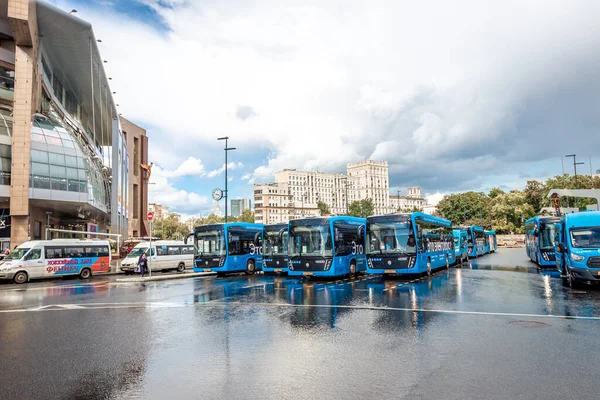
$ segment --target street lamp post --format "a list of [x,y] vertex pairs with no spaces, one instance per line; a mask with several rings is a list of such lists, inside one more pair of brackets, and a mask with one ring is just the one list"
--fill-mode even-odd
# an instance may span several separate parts
[[[583,162],[576,163],[576,155],[574,154],[570,154],[572,155],[567,155],[564,157],[572,157],[573,159],[574,170],[575,182],[575,189],[578,189],[577,172],[577,165],[582,165],[585,163]],[[576,208],[578,208],[578,197],[576,197]]]
[[228,151],[232,150],[236,150],[236,148],[229,148],[228,145],[228,139],[230,139],[226,136],[227,137],[221,137],[216,139],[219,140],[225,140],[225,149],[224,147],[225,153],[225,188],[224,192],[225,204],[225,223],[229,222],[228,221],[228,188],[227,190],[228,184],[227,170],[228,156]]

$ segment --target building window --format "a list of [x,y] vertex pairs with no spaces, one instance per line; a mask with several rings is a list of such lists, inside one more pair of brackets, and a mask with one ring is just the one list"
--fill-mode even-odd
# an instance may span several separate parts
[[3,66],[0,66],[0,96],[12,100],[14,97],[14,78],[15,74],[14,71]]
[[135,219],[139,218],[139,187],[136,183],[133,186],[133,218]]
[[42,225],[40,221],[34,221],[34,240],[41,240],[41,225]]
[[134,176],[138,176],[139,174],[140,163],[139,156],[139,138],[135,137],[134,138],[134,166],[133,170],[134,172]]

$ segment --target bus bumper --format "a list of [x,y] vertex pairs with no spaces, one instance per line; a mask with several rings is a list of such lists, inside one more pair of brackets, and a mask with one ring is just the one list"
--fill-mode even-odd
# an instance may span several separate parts
[[333,269],[326,271],[299,271],[289,270],[288,268],[288,276],[294,276],[301,277],[299,276],[318,277],[326,277],[331,278],[341,276],[343,275],[334,273]]
[[17,271],[16,270],[13,270],[9,271],[0,271],[0,280],[12,280]]
[[570,267],[569,269],[571,273],[574,280],[579,281],[593,283],[600,283],[600,270],[595,269],[583,268],[576,268]]
[[271,267],[267,267],[263,265],[263,267],[262,269],[264,273],[288,273],[288,269],[287,267],[283,268],[279,267],[277,268]]
[[366,273],[372,275],[419,275],[424,273],[426,271],[421,271],[414,269],[374,269],[367,267]]

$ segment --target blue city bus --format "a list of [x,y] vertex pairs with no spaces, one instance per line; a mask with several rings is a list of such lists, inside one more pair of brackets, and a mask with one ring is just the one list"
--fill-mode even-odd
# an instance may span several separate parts
[[555,235],[556,223],[560,223],[560,218],[550,216],[546,217],[540,216],[536,216],[529,219],[525,222],[525,244],[527,256],[540,267],[553,267],[556,265],[554,244],[555,240]]
[[254,274],[257,270],[261,270],[263,266],[262,246],[264,225],[251,223],[233,222],[235,223],[202,225],[194,228],[194,243],[195,251],[194,272],[216,272],[220,274],[234,272],[245,272],[249,275]]
[[468,242],[467,231],[463,229],[455,228],[454,227],[453,232],[454,248],[456,264],[462,264],[468,261]]
[[469,258],[473,258],[477,257],[486,253],[485,243],[486,243],[485,237],[485,233],[483,228],[478,226],[469,226],[462,228],[467,231],[468,247],[468,254]]
[[342,216],[330,217],[310,218],[293,220],[289,222],[288,246],[289,264],[288,276],[294,276],[336,277],[366,271],[365,241],[366,220],[361,218]]
[[554,225],[557,230],[556,236],[558,243],[556,247],[556,266],[563,280],[572,287],[578,282],[595,283],[600,282],[600,212],[596,211],[586,212],[568,214],[564,215],[559,223]]
[[497,249],[497,239],[496,232],[493,230],[485,230],[484,233],[486,242],[485,245],[485,253],[488,254],[495,252]]
[[455,258],[452,225],[450,221],[419,212],[413,213],[395,214],[367,217],[367,274],[404,275],[431,274],[433,270],[443,267],[447,268],[455,262]]
[[275,224],[273,225],[264,225],[264,232],[263,271],[266,273],[288,273],[288,258],[287,254],[288,238],[288,224]]

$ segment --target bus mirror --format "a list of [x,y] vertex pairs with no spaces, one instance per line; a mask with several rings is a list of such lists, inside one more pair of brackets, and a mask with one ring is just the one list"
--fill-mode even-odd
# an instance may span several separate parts
[[558,251],[559,253],[563,253],[565,252],[565,248],[563,243],[558,243]]

